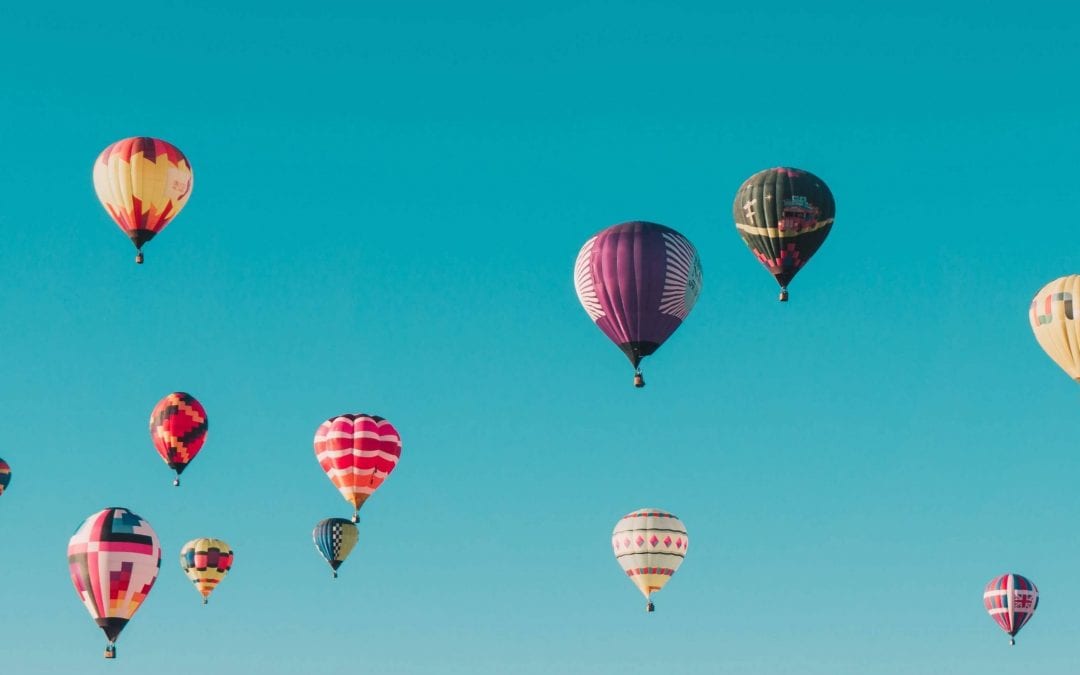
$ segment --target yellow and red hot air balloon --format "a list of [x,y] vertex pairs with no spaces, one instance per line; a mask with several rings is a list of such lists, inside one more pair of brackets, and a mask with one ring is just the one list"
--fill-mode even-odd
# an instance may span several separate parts
[[93,180],[97,196],[108,213],[134,244],[137,250],[136,262],[141,264],[143,260],[142,246],[160,232],[185,206],[190,196],[193,183],[193,173],[189,162],[180,150],[164,140],[146,137],[133,137],[120,140],[105,148],[94,163]]
[[182,569],[203,597],[203,604],[207,604],[210,595],[231,568],[234,558],[234,554],[230,546],[220,539],[208,538],[200,538],[185,543],[180,554],[180,564]]
[[362,414],[345,414],[326,420],[317,430],[314,440],[315,453],[321,467],[341,494],[354,508],[353,523],[358,522],[358,510],[366,500],[383,482],[396,466],[401,453],[401,440],[398,433],[388,420],[377,416]]

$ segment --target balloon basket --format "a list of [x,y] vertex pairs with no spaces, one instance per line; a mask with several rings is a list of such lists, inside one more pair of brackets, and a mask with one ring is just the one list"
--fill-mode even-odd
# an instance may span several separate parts
[[107,645],[107,646],[104,652],[104,659],[116,659],[116,650],[115,645]]
[[143,252],[139,251],[136,256],[135,259],[136,264],[143,264],[144,260]]
[[1010,646],[1015,646],[1015,640],[1014,638],[1010,638]]
[[173,483],[172,483],[174,487],[178,487],[180,485],[180,481],[178,477],[174,479]]
[[786,288],[782,288],[779,294],[779,302],[788,302],[789,294]]
[[647,612],[651,612],[650,613],[655,611],[655,606],[650,600],[647,604]]
[[642,373],[638,370],[635,374],[633,383],[635,388],[644,388],[645,384]]

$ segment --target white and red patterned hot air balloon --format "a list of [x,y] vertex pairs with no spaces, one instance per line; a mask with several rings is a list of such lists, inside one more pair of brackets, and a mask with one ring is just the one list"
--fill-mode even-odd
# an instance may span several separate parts
[[401,438],[389,421],[377,416],[362,414],[344,414],[327,420],[317,430],[314,440],[315,454],[323,470],[343,496],[354,508],[353,522],[358,522],[358,510],[366,500],[395,468],[401,453]]
[[672,514],[655,509],[645,508],[632,512],[618,521],[612,534],[612,544],[615,556],[621,567],[647,599],[647,612],[655,611],[650,594],[663,588],[681,564],[688,548],[688,533],[682,522]]
[[983,599],[985,607],[993,620],[1010,636],[1010,644],[1015,645],[1015,636],[1030,619],[1038,606],[1039,593],[1035,585],[1029,580],[1021,575],[1008,573],[992,579],[985,588]]

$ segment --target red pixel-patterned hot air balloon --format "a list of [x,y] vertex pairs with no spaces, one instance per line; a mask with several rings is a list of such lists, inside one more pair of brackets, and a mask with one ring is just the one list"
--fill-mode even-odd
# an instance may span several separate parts
[[174,392],[163,398],[155,407],[150,418],[150,433],[157,452],[176,474],[173,485],[179,486],[179,476],[199,452],[205,441],[208,428],[207,415],[202,405],[191,395],[183,392]]
[[395,468],[401,453],[401,439],[395,428],[385,418],[363,414],[344,414],[327,420],[318,428],[314,440],[314,450],[321,467],[346,500],[354,506],[353,522],[358,522],[358,510],[366,500]]

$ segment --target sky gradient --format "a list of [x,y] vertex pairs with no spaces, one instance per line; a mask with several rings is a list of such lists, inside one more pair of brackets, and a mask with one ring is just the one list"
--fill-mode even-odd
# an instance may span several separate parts
[[[0,271],[0,456],[12,465],[12,483],[0,500],[0,623],[4,673],[187,673],[208,668],[268,674],[349,670],[384,673],[681,673],[841,675],[1076,673],[1079,625],[1077,457],[1070,430],[1080,391],[1039,349],[1026,322],[1029,300],[1050,279],[1080,271],[1068,234],[1077,188],[1077,9],[1009,3],[904,3],[896,6],[613,2],[525,3],[153,3],[7,4],[0,7]],[[636,218],[667,224],[691,239],[703,259],[703,292],[686,322],[644,366],[648,387],[635,391],[628,361],[591,323],[576,299],[570,275],[580,244],[604,226]],[[165,554],[157,585],[119,640],[117,661],[101,660],[103,641],[67,578],[66,541],[86,516],[109,505],[128,507],[154,524]],[[829,183],[838,208],[830,238],[777,304],[775,284],[738,238],[730,204],[744,178],[777,164],[805,168]],[[91,163],[108,143],[134,134],[163,137],[187,154],[196,175],[190,202],[134,265],[134,250],[95,199]],[[309,535],[319,519],[352,513],[315,462],[311,439],[322,420],[349,411],[388,417],[404,440],[399,467],[361,512],[360,542],[333,582]],[[609,532],[622,515],[641,506],[670,510],[686,524],[694,546],[651,613],[610,552]],[[208,409],[209,437],[178,488],[150,442],[146,422],[156,401],[175,389],[193,393]],[[1043,597],[1014,649],[981,607],[984,583],[1010,570],[1033,580]],[[235,566],[205,607],[178,565],[180,545],[198,536],[223,538],[235,548]]]

